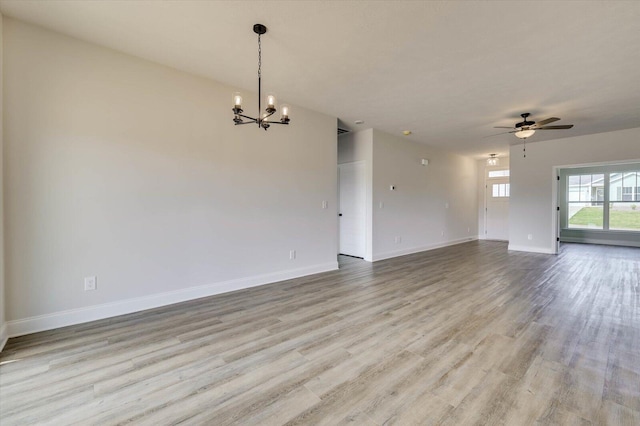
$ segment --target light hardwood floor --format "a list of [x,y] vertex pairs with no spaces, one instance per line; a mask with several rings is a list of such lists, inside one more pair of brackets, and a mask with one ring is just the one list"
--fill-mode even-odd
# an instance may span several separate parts
[[184,424],[271,424],[455,425],[478,424],[640,425],[640,249],[564,244],[559,256],[508,252],[505,243],[478,241],[374,263],[343,257],[340,270],[96,322],[11,339],[0,356],[0,424],[108,425],[128,422],[145,425]]

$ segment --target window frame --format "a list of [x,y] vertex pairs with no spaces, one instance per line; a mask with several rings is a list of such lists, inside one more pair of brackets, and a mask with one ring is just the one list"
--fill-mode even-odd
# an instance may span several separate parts
[[510,176],[510,169],[493,169],[487,171],[487,178],[490,179],[494,179],[509,178]]
[[[634,187],[638,186],[640,170],[640,163],[630,163],[626,164],[608,165],[574,168],[559,169],[559,185],[558,192],[560,216],[560,226],[561,234],[565,232],[606,233],[623,233],[637,236],[640,230],[610,228],[610,213],[611,205],[617,203],[631,204],[640,203],[639,191],[633,192]],[[590,193],[591,200],[582,200],[581,194],[578,198],[582,201],[570,201],[569,177],[588,175],[600,175],[604,176],[603,183],[604,196],[602,201],[594,200]],[[602,206],[603,214],[602,228],[576,227],[569,227],[569,207],[571,203],[595,203]],[[624,192],[625,177],[626,173],[637,173],[631,189],[631,200],[622,200],[626,194]],[[611,196],[611,174],[621,174],[621,186],[616,188],[614,197]],[[590,184],[594,181],[592,177]]]
[[[501,199],[506,199],[510,198],[510,182],[503,182],[501,183],[491,183],[492,187],[490,193],[492,198]],[[496,195],[496,188],[497,192],[498,195]]]

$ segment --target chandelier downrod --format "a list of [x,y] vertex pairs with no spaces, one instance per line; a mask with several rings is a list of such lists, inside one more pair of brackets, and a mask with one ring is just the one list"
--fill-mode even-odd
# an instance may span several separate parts
[[269,121],[268,119],[277,111],[276,106],[276,97],[272,94],[268,94],[266,98],[267,106],[263,115],[262,111],[261,76],[261,36],[267,32],[266,26],[259,24],[255,24],[253,30],[258,36],[258,117],[254,118],[243,114],[242,105],[242,98],[240,93],[234,93],[233,98],[234,106],[233,108],[234,116],[233,120],[236,125],[251,124],[255,123],[266,131],[272,124],[281,124],[288,125],[290,121],[289,116],[289,108],[286,104],[281,106],[281,117],[279,121]]

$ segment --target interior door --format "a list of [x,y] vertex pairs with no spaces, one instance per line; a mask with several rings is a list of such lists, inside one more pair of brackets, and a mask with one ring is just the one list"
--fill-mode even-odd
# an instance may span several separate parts
[[365,166],[365,162],[344,163],[338,166],[339,176],[339,250],[340,254],[348,255],[363,258],[365,254],[366,222],[366,189]]
[[508,241],[509,237],[508,223],[509,209],[509,203],[510,189],[509,178],[495,178],[487,181],[486,190],[486,239],[495,240],[503,240]]

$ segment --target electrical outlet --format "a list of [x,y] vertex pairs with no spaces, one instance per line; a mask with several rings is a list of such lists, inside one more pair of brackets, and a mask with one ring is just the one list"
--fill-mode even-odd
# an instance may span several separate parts
[[292,260],[296,259],[296,250],[290,250],[289,256],[290,260]]
[[402,242],[402,237],[400,236],[396,236],[395,239],[395,243],[397,244]]
[[322,201],[322,209],[327,209],[328,207],[328,201]]
[[97,277],[95,276],[84,277],[84,290],[87,291],[92,291],[97,289]]

